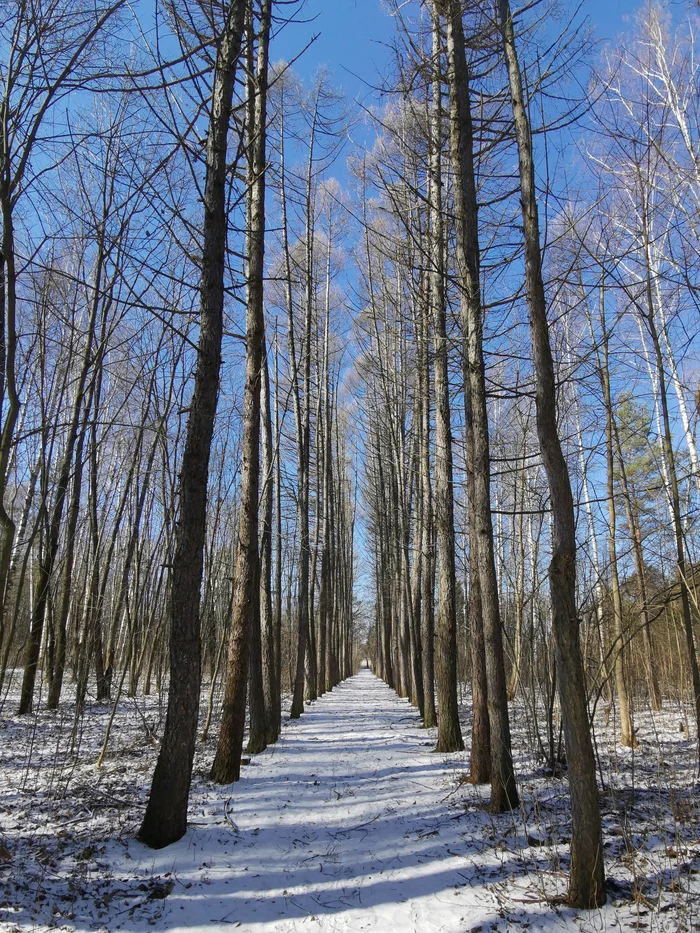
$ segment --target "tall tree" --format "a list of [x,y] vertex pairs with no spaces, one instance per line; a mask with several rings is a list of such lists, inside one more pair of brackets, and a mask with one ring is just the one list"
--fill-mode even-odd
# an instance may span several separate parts
[[620,724],[620,741],[623,746],[632,747],[636,746],[628,686],[627,664],[625,658],[627,648],[623,630],[622,606],[617,557],[617,517],[614,485],[615,473],[615,437],[616,429],[611,388],[609,356],[609,332],[606,319],[605,300],[605,286],[601,283],[599,307],[602,353],[596,348],[597,364],[605,411],[608,518],[608,544],[611,590],[614,624],[613,658]]
[[565,734],[572,812],[571,863],[569,882],[569,900],[574,905],[586,908],[602,905],[606,899],[600,810],[596,780],[595,760],[591,740],[576,601],[576,542],[573,500],[567,464],[562,451],[557,424],[555,381],[542,268],[538,209],[531,129],[526,108],[512,16],[508,0],[496,0],[517,143],[525,256],[526,287],[536,385],[536,415],[538,438],[551,496],[553,525],[551,562],[549,568],[554,647],[560,687],[559,691]]
[[211,446],[218,397],[223,321],[225,260],[227,236],[226,197],[228,138],[237,65],[241,49],[246,0],[230,0],[217,44],[206,146],[206,174],[204,192],[203,244],[200,289],[200,329],[194,385],[180,475],[180,509],[177,522],[172,581],[170,649],[170,686],[163,738],[146,811],[138,837],[152,848],[160,848],[180,839],[186,830],[188,800],[196,739],[199,702],[201,651],[199,614],[206,518],[207,487]]
[[[464,748],[458,714],[457,683],[455,534],[453,488],[452,434],[449,394],[448,355],[443,257],[444,253],[444,238],[442,222],[442,174],[440,162],[441,92],[439,79],[433,83],[434,111],[433,134],[439,134],[431,139],[430,193],[432,230],[431,275],[431,301],[434,331],[434,373],[436,408],[435,441],[434,512],[437,540],[437,604],[436,623],[437,645],[435,664],[437,677],[438,751],[456,751]],[[436,21],[435,30],[440,28]]]
[[269,36],[272,0],[261,0],[252,125],[248,126],[250,153],[248,164],[249,227],[247,245],[246,369],[243,403],[243,437],[242,444],[241,497],[233,586],[233,610],[226,685],[220,734],[210,777],[217,783],[226,784],[239,779],[245,723],[245,713],[251,628],[256,615],[259,626],[260,611],[258,535],[260,427],[260,408],[262,373],[264,365],[264,327],[263,290],[265,215],[266,123]]
[[[249,631],[249,656],[247,676],[248,682],[249,732],[247,751],[253,754],[261,753],[267,745],[267,729],[263,669],[262,598],[252,601],[252,610],[244,621]],[[256,112],[258,105],[255,77],[253,17],[251,8],[248,13],[246,32],[247,36],[245,57],[247,78],[246,109],[249,130],[248,153],[248,191],[246,199],[247,215],[246,229],[248,233],[250,247],[261,249],[264,242],[264,228],[258,244],[254,242],[254,222],[253,213],[259,193],[255,190],[256,180],[255,170],[260,168],[253,164],[256,152],[258,118]],[[258,422],[263,411],[265,387],[264,344],[260,372],[259,407]],[[262,563],[257,545],[254,552],[250,551],[250,559],[256,567],[259,578],[258,589],[262,587]],[[262,463],[263,483],[257,512],[265,513],[266,507],[265,502],[266,464]],[[261,422],[262,443],[259,442],[264,461],[266,452],[265,435],[265,425]],[[243,454],[245,463],[251,453],[245,448]],[[250,477],[244,474],[244,479],[250,482]],[[259,301],[262,307],[262,288]],[[235,660],[230,652],[229,661]]]
[[476,551],[487,680],[487,698],[491,760],[491,808],[495,813],[518,807],[518,796],[513,768],[497,577],[495,564],[490,484],[490,454],[483,343],[483,314],[480,289],[478,221],[470,95],[461,4],[456,0],[450,0],[447,17],[447,50],[449,66],[450,106],[450,135],[454,180],[454,203],[459,277],[461,318],[466,340],[466,366],[468,378],[465,390],[469,397],[467,430],[470,434],[470,456],[472,505],[470,509],[470,549]]
[[276,452],[273,447],[273,432],[269,366],[269,349],[266,345],[263,355],[261,401],[261,476],[259,549],[260,553],[260,608],[265,719],[266,723],[266,743],[274,743],[278,737],[279,697],[278,645],[279,633],[275,624],[272,594],[273,519],[274,499],[277,494],[274,467]]
[[[47,0],[35,3],[18,0],[0,28],[0,38],[4,53],[0,73],[0,215],[3,221],[0,247],[0,406],[3,410],[0,434],[0,633],[3,627],[8,576],[15,538],[15,523],[7,502],[9,467],[21,405],[17,370],[19,343],[18,335],[19,287],[23,262],[19,261],[16,234],[16,218],[30,213],[23,204],[36,186],[37,176],[48,174],[55,158],[61,161],[62,155],[45,144],[44,126],[60,103],[66,105],[71,95],[86,89],[102,73],[103,63],[94,59],[92,54],[108,23],[115,18],[124,5],[124,0],[84,5],[78,3],[69,8]],[[63,498],[59,492],[57,501],[63,506]],[[20,705],[31,705],[31,697]]]

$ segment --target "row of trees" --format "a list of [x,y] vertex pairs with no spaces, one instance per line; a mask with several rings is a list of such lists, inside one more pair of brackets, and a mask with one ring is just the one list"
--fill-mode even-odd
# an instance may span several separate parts
[[[491,784],[491,809],[497,813],[518,806],[507,702],[522,695],[548,767],[556,772],[562,747],[552,717],[558,684],[572,806],[570,899],[585,907],[605,900],[599,809],[589,719],[599,700],[618,707],[620,744],[635,746],[634,705],[645,697],[658,710],[664,698],[690,699],[700,733],[700,689],[696,652],[697,602],[693,577],[698,479],[692,405],[677,357],[687,354],[686,373],[692,378],[696,304],[695,266],[697,99],[690,23],[673,30],[669,13],[647,5],[623,54],[603,58],[588,95],[575,97],[567,81],[591,46],[585,27],[569,23],[558,37],[530,11],[514,21],[507,3],[435,3],[432,8],[397,7],[394,99],[382,113],[376,145],[355,171],[366,198],[360,268],[363,309],[359,319],[368,442],[365,482],[376,594],[375,654],[378,673],[420,709],[426,726],[438,724],[438,749],[454,751],[464,747],[457,711],[457,679],[469,675],[472,687],[471,781]],[[562,172],[572,162],[582,180],[577,187]],[[559,148],[566,150],[558,174],[550,164]]]
[[[306,88],[285,63],[270,65],[270,37],[292,8],[266,0],[156,4],[152,30],[134,20],[130,4],[22,2],[3,28],[0,179],[3,232],[0,298],[3,316],[0,460],[0,657],[3,694],[21,677],[20,713],[61,702],[67,675],[75,681],[75,722],[91,698],[117,703],[121,693],[169,686],[164,738],[141,836],[151,846],[164,846],[184,833],[203,669],[211,680],[204,738],[212,722],[217,681],[224,683],[223,716],[211,778],[224,784],[238,778],[247,717],[251,753],[278,737],[283,692],[291,695],[291,716],[351,672],[359,636],[353,608],[357,468],[362,467],[361,517],[374,592],[372,645],[378,674],[417,706],[443,752],[462,749],[458,682],[472,679],[470,779],[491,785],[491,808],[498,813],[519,806],[507,700],[523,701],[547,765],[556,772],[562,750],[553,715],[558,686],[572,802],[571,903],[589,907],[605,900],[597,788],[589,722],[598,700],[617,709],[622,744],[635,745],[634,708],[645,691],[653,705],[690,696],[700,726],[700,682],[696,654],[695,517],[700,489],[690,379],[694,359],[699,113],[692,30],[649,5],[627,47],[599,67],[590,94],[574,96],[566,75],[579,77],[590,43],[585,28],[566,22],[557,36],[541,2],[513,17],[508,4],[452,1],[397,5],[395,76],[388,105],[376,114],[376,144],[351,158],[354,194],[329,176],[346,140],[351,114],[323,71]],[[571,164],[584,182],[579,189],[566,177]]]
[[[454,248],[454,282],[463,342],[466,471],[468,475],[471,627],[475,708],[473,723],[481,730],[472,741],[472,773],[478,780],[491,779],[491,808],[497,813],[517,808],[519,801],[514,775],[491,505],[489,430],[484,359],[477,188],[471,94],[462,4],[435,4],[432,13],[432,39],[424,93],[426,139],[423,160],[413,149],[412,193],[421,186],[425,213],[396,210],[420,259],[409,256],[404,268],[413,276],[414,322],[420,364],[412,456],[420,461],[420,512],[416,509],[416,540],[423,542],[421,527],[431,506],[434,514],[437,577],[436,658],[438,722],[438,750],[455,751],[463,747],[457,705],[455,528],[453,494],[454,473],[446,329],[447,273],[442,192],[443,110],[443,74],[448,87],[449,154]],[[495,22],[477,6],[469,12],[483,38],[500,34],[518,155],[525,257],[525,275],[534,368],[537,434],[552,504],[552,558],[549,571],[555,656],[560,678],[569,686],[561,695],[572,799],[572,828],[570,892],[571,903],[587,906],[605,901],[600,818],[575,596],[576,546],[572,492],[556,419],[556,394],[543,279],[532,139],[509,5],[502,2]],[[421,628],[426,642],[432,638],[430,613],[421,627],[417,584],[411,589],[408,555],[412,485],[393,472],[393,510],[379,499],[386,487],[382,474],[405,457],[399,441],[406,418],[406,404],[396,410],[385,397],[383,410],[396,411],[393,425],[375,430],[375,539],[378,551],[379,663],[381,674],[422,707],[427,721],[432,719],[431,650],[422,655]],[[435,463],[432,507],[424,453],[429,447],[429,371],[425,346],[433,331],[435,410]],[[419,581],[423,562],[427,577],[432,571],[429,555],[416,547],[413,578]],[[396,616],[384,593],[393,576],[404,612]],[[392,560],[383,551],[382,542],[391,537],[397,544]],[[382,354],[376,314],[372,313],[377,355]],[[398,516],[399,528],[385,529],[385,518],[393,513]],[[397,438],[393,452],[381,437]],[[428,681],[428,698],[422,687]]]
[[[355,498],[341,385],[343,362],[337,324],[342,298],[337,282],[342,263],[339,187],[328,177],[348,115],[324,74],[307,89],[285,63],[269,66],[270,29],[285,25],[269,0],[240,0],[220,6],[159,3],[153,31],[136,21],[128,4],[20,3],[3,27],[0,178],[3,230],[0,300],[3,315],[1,476],[0,683],[5,699],[15,678],[21,678],[18,714],[58,707],[72,678],[76,723],[90,700],[118,704],[122,693],[169,685],[163,741],[140,837],[152,846],[166,845],[185,831],[203,668],[211,681],[204,739],[211,725],[217,679],[225,682],[223,714],[212,778],[225,784],[238,778],[246,720],[250,752],[259,752],[279,736],[283,693],[292,693],[292,716],[352,671],[354,646],[353,593]],[[273,236],[277,258],[265,262],[265,247]]]

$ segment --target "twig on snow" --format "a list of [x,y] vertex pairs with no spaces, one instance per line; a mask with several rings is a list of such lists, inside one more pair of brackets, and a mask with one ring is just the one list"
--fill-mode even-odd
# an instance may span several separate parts
[[224,802],[224,816],[227,822],[235,834],[240,834],[239,829],[235,823],[232,819],[229,813],[229,808],[232,798],[230,798]]

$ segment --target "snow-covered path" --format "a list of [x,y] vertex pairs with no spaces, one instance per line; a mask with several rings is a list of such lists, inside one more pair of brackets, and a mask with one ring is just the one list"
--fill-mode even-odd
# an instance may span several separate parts
[[[291,931],[418,931],[422,933],[498,929],[503,915],[497,887],[489,884],[489,875],[508,878],[508,864],[484,838],[494,826],[485,812],[455,806],[456,768],[464,766],[464,757],[433,754],[434,736],[420,728],[418,713],[365,669],[310,706],[301,719],[287,725],[279,742],[252,761],[228,801],[219,788],[210,788],[210,796],[183,841],[157,854],[134,843],[130,844],[131,867],[163,875],[169,871],[174,882],[156,926],[161,929],[198,928]],[[537,905],[538,921],[560,926],[544,905]]]
[[598,725],[607,789],[601,796],[609,901],[601,911],[578,912],[558,900],[566,892],[570,828],[567,781],[544,776],[535,756],[527,711],[515,703],[511,708],[521,806],[518,813],[491,816],[484,808],[490,789],[460,782],[469,755],[435,755],[435,732],[421,729],[417,711],[366,670],[314,703],[298,721],[285,723],[281,741],[251,762],[238,784],[218,788],[207,779],[216,743],[198,744],[190,801],[190,829],[180,842],[154,853],[136,840],[158,748],[153,736],[162,720],[162,697],[122,698],[109,757],[100,770],[94,768],[111,708],[93,703],[82,720],[79,756],[68,747],[75,706],[68,700],[57,713],[40,709],[32,718],[0,717],[0,933],[196,931],[375,931],[379,933],[553,933],[557,931],[675,933],[700,930],[700,849],[694,739],[676,729],[677,712],[649,714],[640,735],[646,751],[626,761],[615,741],[614,726]]

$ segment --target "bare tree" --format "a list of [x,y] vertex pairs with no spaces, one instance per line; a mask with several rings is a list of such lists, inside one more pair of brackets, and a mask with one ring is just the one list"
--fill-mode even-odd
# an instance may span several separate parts
[[180,512],[177,525],[172,584],[170,648],[170,686],[164,734],[145,816],[138,835],[150,847],[161,848],[182,837],[187,827],[187,808],[196,738],[200,685],[200,655],[199,609],[205,527],[208,466],[217,404],[223,323],[225,253],[227,224],[226,213],[227,144],[235,79],[244,26],[245,0],[231,0],[226,10],[216,53],[206,148],[206,177],[204,193],[204,230],[200,295],[200,332],[194,385],[180,476]]
[[562,452],[557,425],[555,380],[547,317],[547,306],[542,273],[539,222],[531,132],[524,97],[522,80],[516,47],[513,21],[508,0],[498,0],[497,11],[501,32],[518,149],[525,257],[526,285],[536,383],[536,408],[538,436],[552,501],[553,527],[552,558],[549,569],[554,643],[565,732],[572,810],[571,866],[569,882],[569,898],[572,904],[587,908],[606,903],[603,858],[601,821],[583,667],[580,649],[576,600],[576,542],[573,500],[567,464]]
[[272,0],[262,0],[261,6],[253,108],[249,112],[253,122],[248,126],[250,153],[248,164],[249,229],[247,243],[246,370],[243,406],[243,426],[241,488],[241,501],[233,585],[234,595],[226,687],[220,735],[211,775],[215,783],[229,783],[239,779],[245,720],[245,708],[251,629],[255,613],[259,624],[260,612],[258,535],[260,426],[260,404],[264,349],[263,275],[264,263],[266,146],[266,119],[269,36]]
[[[99,36],[124,5],[123,0],[106,3],[64,6],[51,0],[34,3],[19,0],[0,32],[0,37],[6,55],[0,68],[2,95],[0,99],[0,212],[2,216],[2,243],[0,249],[0,311],[2,334],[0,341],[0,400],[3,410],[3,422],[0,437],[0,525],[3,531],[0,546],[0,618],[4,617],[7,579],[15,536],[15,523],[7,504],[8,467],[15,440],[15,431],[20,411],[20,398],[17,382],[19,271],[21,264],[15,234],[15,222],[18,212],[24,212],[37,178],[47,172],[46,162],[37,158],[43,147],[42,128],[57,106],[76,92],[89,87],[99,76],[103,63],[91,56]],[[65,147],[69,149],[74,143],[68,139]]]
[[486,666],[491,760],[491,808],[498,813],[518,806],[518,797],[513,769],[497,578],[495,565],[491,509],[489,431],[487,411],[482,329],[477,208],[469,86],[461,8],[457,1],[449,6],[447,16],[447,48],[449,65],[451,150],[454,170],[455,212],[462,326],[465,333],[468,380],[464,391],[469,393],[469,420],[466,427],[470,434],[473,506],[471,510],[470,542],[476,550]]

